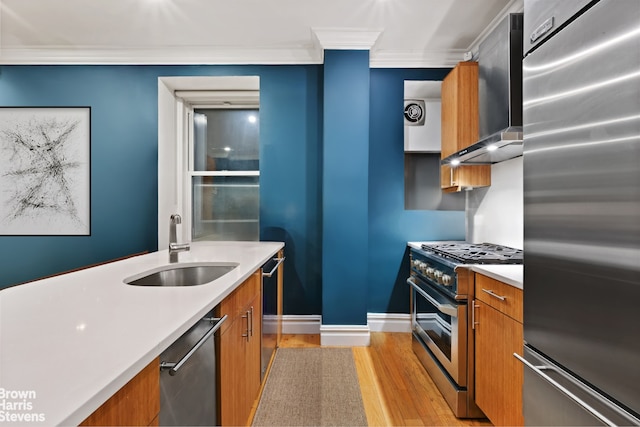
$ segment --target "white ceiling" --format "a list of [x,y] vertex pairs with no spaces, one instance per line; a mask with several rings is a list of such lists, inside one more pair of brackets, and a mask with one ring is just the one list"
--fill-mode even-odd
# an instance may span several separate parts
[[451,66],[461,60],[464,52],[475,51],[480,41],[506,13],[523,11],[522,0],[0,0],[0,64],[37,63],[70,63],[253,64],[323,63],[322,48],[371,48],[371,67],[418,67]]

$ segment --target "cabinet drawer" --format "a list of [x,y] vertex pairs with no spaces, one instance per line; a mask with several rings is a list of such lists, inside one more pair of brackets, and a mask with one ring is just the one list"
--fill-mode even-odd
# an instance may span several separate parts
[[476,272],[475,277],[475,298],[483,302],[518,321],[522,323],[523,319],[523,295],[522,290]]

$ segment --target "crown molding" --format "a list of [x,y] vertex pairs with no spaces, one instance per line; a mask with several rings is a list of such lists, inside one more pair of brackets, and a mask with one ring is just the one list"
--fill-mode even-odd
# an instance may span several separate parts
[[[283,49],[158,49],[83,49],[29,48],[21,49],[1,48],[0,53],[0,65],[304,65],[324,63],[324,50],[311,48]],[[445,51],[381,50],[370,52],[370,68],[451,68],[464,59],[465,48]]]
[[[511,0],[504,8],[466,49],[456,49],[439,51],[397,50],[382,50],[374,48],[383,30],[381,29],[355,28],[311,28],[312,42],[308,44],[275,48],[266,47],[247,48],[227,46],[222,47],[208,46],[179,46],[151,48],[146,47],[36,46],[19,47],[13,46],[3,46],[0,39],[0,65],[135,65],[267,65],[320,64],[324,63],[324,49],[353,50],[370,50],[370,68],[433,68],[452,67],[462,60],[466,52],[477,53],[480,43],[493,31],[506,15],[524,11],[523,0]],[[0,26],[2,22],[1,16],[3,0],[0,0]]]
[[[324,60],[324,50],[317,45],[312,46],[274,49],[192,48],[163,48],[159,49],[129,48],[71,48],[67,47],[33,48],[0,48],[0,65],[172,65],[269,65],[322,64]],[[465,50],[459,49],[444,51],[386,50],[375,50],[370,53],[370,68],[433,68],[452,67],[462,60]]]
[[448,68],[453,67],[459,62],[463,60],[463,56],[466,50],[462,49],[451,49],[453,50],[431,51],[399,50],[380,50],[372,53],[370,59],[370,68]]
[[314,39],[321,49],[326,50],[372,50],[376,42],[383,31],[378,29],[348,28],[311,28]]
[[73,64],[94,65],[246,65],[311,64],[320,64],[324,61],[321,53],[313,46],[296,46],[288,48],[273,48],[195,47],[130,48],[126,47],[112,48],[54,46],[45,48],[41,47],[14,48],[6,47],[0,47],[0,65],[69,65]]

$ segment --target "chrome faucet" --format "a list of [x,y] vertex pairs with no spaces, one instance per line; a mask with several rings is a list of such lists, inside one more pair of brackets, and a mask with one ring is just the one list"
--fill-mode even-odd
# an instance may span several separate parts
[[181,223],[181,216],[177,214],[173,214],[170,218],[169,243],[169,263],[178,263],[178,253],[181,252],[190,250],[190,246],[189,243],[185,243],[181,244],[177,243],[176,225]]

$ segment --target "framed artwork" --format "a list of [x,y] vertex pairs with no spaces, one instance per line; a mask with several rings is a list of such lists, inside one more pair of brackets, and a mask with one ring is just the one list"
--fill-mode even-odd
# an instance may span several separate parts
[[90,139],[91,107],[0,107],[0,235],[90,235]]

